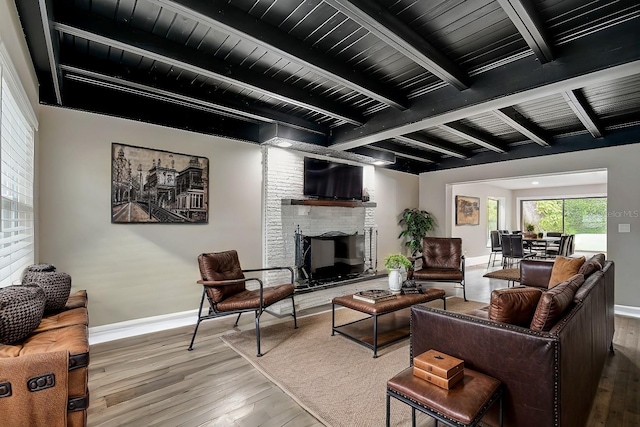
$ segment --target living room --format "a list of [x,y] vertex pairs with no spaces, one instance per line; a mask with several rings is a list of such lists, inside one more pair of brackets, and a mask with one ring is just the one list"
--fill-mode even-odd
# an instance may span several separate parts
[[[101,335],[105,341],[137,333],[158,331],[193,324],[201,290],[196,258],[199,253],[233,249],[239,250],[243,267],[266,266],[264,226],[265,208],[264,163],[267,152],[290,152],[282,149],[101,114],[39,103],[39,84],[14,1],[4,0],[0,4],[0,41],[4,60],[11,63],[37,121],[35,171],[35,262],[51,263],[72,276],[74,289],[87,289],[91,318],[90,339]],[[640,317],[640,296],[637,291],[635,264],[640,232],[637,213],[640,209],[640,174],[636,159],[640,157],[638,140],[630,144],[548,155],[413,174],[380,167],[365,166],[372,172],[373,222],[378,233],[376,258],[380,261],[389,254],[403,251],[399,235],[398,215],[406,207],[417,207],[431,212],[439,223],[433,235],[445,237],[455,236],[453,185],[514,177],[561,174],[590,170],[607,170],[607,258],[616,262],[616,306],[627,315]],[[196,154],[209,159],[210,206],[208,223],[196,225],[126,226],[111,223],[111,151],[113,142],[175,152]],[[487,257],[489,250],[485,247],[465,253],[468,258]],[[214,321],[200,333],[219,333],[224,327]],[[126,344],[143,343],[146,338],[129,338]],[[203,340],[198,349],[205,352],[210,342]],[[619,232],[626,223],[630,225],[630,232]]]

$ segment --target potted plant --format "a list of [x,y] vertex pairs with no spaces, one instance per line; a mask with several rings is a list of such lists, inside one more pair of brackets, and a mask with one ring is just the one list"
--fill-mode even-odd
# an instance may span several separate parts
[[533,224],[527,223],[526,222],[525,227],[526,233],[524,233],[524,237],[526,238],[530,238],[534,239],[537,238],[537,233],[535,233],[535,227]]
[[407,270],[412,266],[411,261],[405,256],[401,254],[392,254],[387,256],[384,261],[386,269],[388,270],[389,287],[392,292],[400,292],[402,284],[402,276],[399,269],[403,268]]
[[409,248],[412,256],[413,256],[422,249],[422,239],[435,228],[436,222],[432,214],[426,211],[413,208],[405,208],[401,214],[401,218],[399,222],[403,229],[397,238],[406,238],[405,246]]

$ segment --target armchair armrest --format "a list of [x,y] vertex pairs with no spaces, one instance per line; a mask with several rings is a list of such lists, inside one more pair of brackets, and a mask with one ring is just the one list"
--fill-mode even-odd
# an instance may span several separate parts
[[293,268],[289,267],[266,267],[268,268],[251,269],[241,270],[244,272],[253,272],[270,271],[285,270],[289,270],[291,277],[291,283],[293,283],[295,278]]
[[242,279],[238,279],[218,281],[212,281],[198,280],[197,283],[204,286],[213,287],[222,286],[226,286],[244,283],[251,280],[262,282],[258,279],[252,278],[244,278]]

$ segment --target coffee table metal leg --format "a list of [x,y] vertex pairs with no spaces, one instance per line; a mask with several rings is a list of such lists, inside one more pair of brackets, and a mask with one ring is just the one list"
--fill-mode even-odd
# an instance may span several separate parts
[[335,304],[332,303],[332,327],[331,336],[334,336],[335,334]]
[[378,316],[374,314],[373,316],[374,320],[373,341],[373,358],[377,358],[377,346],[378,334],[377,330],[378,322]]
[[415,407],[412,407],[412,427],[416,427],[416,411]]

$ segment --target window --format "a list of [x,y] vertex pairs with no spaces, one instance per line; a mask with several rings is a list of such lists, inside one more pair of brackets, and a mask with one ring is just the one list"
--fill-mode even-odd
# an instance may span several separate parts
[[492,230],[499,230],[499,200],[495,198],[489,197],[487,200],[487,227],[486,231],[487,235],[487,247],[491,247],[490,234]]
[[521,226],[523,230],[527,230],[527,225],[533,225],[535,232],[558,232],[575,235],[575,249],[585,251],[597,251],[606,252],[607,202],[607,197],[591,197],[587,198],[572,198],[537,200],[523,200],[521,204],[522,220]]
[[35,128],[32,122],[36,119],[32,112],[25,114],[25,102],[26,96],[15,83],[16,79],[11,77],[16,75],[7,59],[3,46],[0,43],[0,96],[0,166],[1,186],[0,239],[0,287],[8,286],[19,279],[24,268],[34,262],[34,136]]

